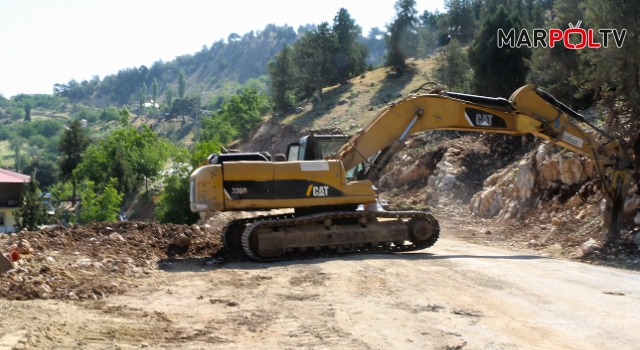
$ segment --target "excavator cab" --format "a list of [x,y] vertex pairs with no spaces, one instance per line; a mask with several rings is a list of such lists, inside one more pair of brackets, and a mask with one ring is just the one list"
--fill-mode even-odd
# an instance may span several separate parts
[[[348,141],[347,135],[318,135],[312,133],[301,138],[299,142],[289,144],[287,148],[287,161],[323,160],[328,159],[335,158],[338,152]],[[366,173],[369,167],[363,162],[346,171],[345,178],[350,181],[361,180],[366,178]]]
[[346,136],[342,135],[315,135],[314,133],[310,133],[309,135],[302,137],[298,143],[292,143],[287,146],[287,161],[318,160],[323,160],[333,158],[342,147],[348,140]]

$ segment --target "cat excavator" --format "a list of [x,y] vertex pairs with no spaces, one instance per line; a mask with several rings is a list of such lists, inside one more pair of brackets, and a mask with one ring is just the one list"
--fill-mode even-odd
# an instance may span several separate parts
[[264,261],[290,259],[347,252],[356,253],[387,253],[413,251],[430,247],[437,241],[440,231],[438,220],[428,211],[412,211],[357,210],[359,204],[368,210],[376,200],[375,184],[387,164],[403,147],[407,136],[427,130],[451,130],[519,135],[531,134],[595,160],[606,198],[603,230],[611,237],[618,236],[622,223],[622,212],[631,177],[630,161],[624,142],[615,139],[535,85],[526,85],[517,90],[507,99],[448,92],[438,87],[427,91],[424,87],[386,106],[362,129],[349,136],[309,135],[288,146],[286,154],[279,154],[272,158],[268,153],[230,153],[209,155],[207,164],[195,169],[190,178],[190,209],[203,215],[218,211],[240,211],[294,208],[294,212],[233,220],[221,232],[226,248],[233,252],[243,252],[252,259]]

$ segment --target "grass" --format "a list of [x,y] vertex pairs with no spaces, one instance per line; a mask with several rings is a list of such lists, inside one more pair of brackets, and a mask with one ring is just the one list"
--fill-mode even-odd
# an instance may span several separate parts
[[6,140],[4,141],[0,141],[0,165],[3,167],[12,169],[15,163],[14,154],[9,148],[9,142],[10,141]]
[[[351,79],[348,84],[328,87],[323,90],[324,97],[323,101],[313,103],[313,98],[298,104],[305,109],[302,113],[289,114],[280,123],[293,125],[300,129],[320,129],[338,127],[344,130],[353,129],[351,125],[361,126],[365,124],[378,113],[378,111],[388,103],[398,98],[398,94],[405,95],[417,88],[425,82],[424,73],[428,73],[433,67],[435,63],[434,59],[410,61],[412,69],[404,75],[397,77],[387,68],[381,68],[368,72],[364,75]],[[345,104],[338,104],[342,100],[347,100]]]

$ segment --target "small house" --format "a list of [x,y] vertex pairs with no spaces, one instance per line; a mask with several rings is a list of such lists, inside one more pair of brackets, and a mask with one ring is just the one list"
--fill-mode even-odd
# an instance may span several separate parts
[[15,220],[12,211],[21,206],[20,200],[25,187],[25,184],[30,182],[30,176],[3,169],[0,169],[0,233],[10,233],[15,232]]

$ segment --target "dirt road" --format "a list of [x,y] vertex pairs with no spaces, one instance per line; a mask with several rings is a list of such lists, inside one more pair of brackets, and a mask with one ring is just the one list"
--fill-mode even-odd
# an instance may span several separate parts
[[640,342],[640,274],[465,243],[457,240],[443,239],[430,249],[408,254],[360,256],[267,264],[244,262],[202,264],[205,260],[191,259],[160,265],[160,269],[128,293],[97,301],[0,301],[0,350],[16,348],[70,348],[123,349],[138,348],[227,349],[542,349],[635,349]]

